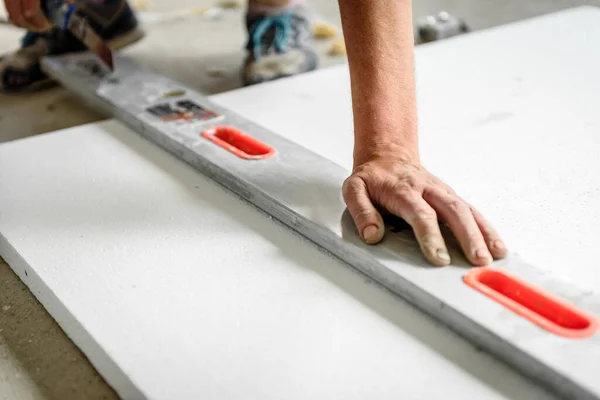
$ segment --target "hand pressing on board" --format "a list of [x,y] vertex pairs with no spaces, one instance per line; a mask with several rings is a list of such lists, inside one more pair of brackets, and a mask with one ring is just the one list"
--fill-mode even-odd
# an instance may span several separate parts
[[51,24],[47,19],[41,9],[40,0],[5,0],[5,6],[10,20],[14,25],[32,31],[40,32],[51,28]]
[[468,260],[475,265],[487,265],[495,258],[506,257],[507,251],[499,236],[481,214],[463,200],[448,186],[425,169],[420,162],[418,143],[418,130],[414,73],[412,11],[411,0],[381,0],[374,2],[359,0],[339,0],[350,71],[355,135],[353,172],[343,185],[343,193],[345,201],[363,240],[370,244],[380,243],[384,234],[384,223],[378,208],[403,218],[412,227],[423,253],[429,262],[438,266],[450,265],[450,257],[440,230],[439,221],[449,226],[459,242]]
[[492,262],[492,258],[504,258],[507,251],[500,237],[480,213],[462,199],[447,185],[427,171],[417,160],[406,159],[398,156],[399,152],[391,150],[383,153],[371,152],[364,159],[358,158],[352,174],[344,183],[343,194],[349,210],[364,241],[370,244],[376,244],[382,240],[384,233],[384,225],[383,220],[376,206],[403,218],[412,228],[423,252],[429,262],[437,266],[449,265],[451,260],[440,230],[438,219],[447,224],[457,238],[468,260],[475,265],[486,265]]

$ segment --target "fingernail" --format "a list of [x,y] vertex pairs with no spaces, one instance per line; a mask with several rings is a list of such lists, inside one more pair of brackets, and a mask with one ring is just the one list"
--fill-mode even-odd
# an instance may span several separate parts
[[506,246],[504,244],[501,240],[497,240],[493,242],[493,247],[498,250],[506,250]]
[[436,253],[437,257],[440,261],[447,262],[451,262],[451,259],[449,253],[444,249],[438,249]]
[[363,237],[365,241],[370,242],[371,242],[377,239],[376,236],[378,232],[378,230],[377,226],[373,225],[368,225],[363,231]]
[[492,257],[488,250],[480,249],[478,250],[477,250],[475,254],[476,258],[483,261],[484,259],[486,264],[491,262]]

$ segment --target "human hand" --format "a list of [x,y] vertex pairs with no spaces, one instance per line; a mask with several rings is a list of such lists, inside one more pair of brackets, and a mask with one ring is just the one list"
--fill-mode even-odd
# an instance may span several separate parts
[[420,163],[404,159],[391,150],[355,161],[355,167],[350,177],[344,182],[343,189],[344,199],[362,238],[367,244],[376,244],[382,240],[384,233],[384,223],[378,208],[389,212],[402,218],[411,226],[427,260],[434,265],[441,266],[450,264],[451,260],[440,230],[439,221],[446,224],[456,237],[469,262],[479,266],[490,264],[494,258],[504,258],[508,253],[498,234],[479,212],[463,200],[447,185],[427,171]]
[[45,16],[41,9],[40,0],[5,0],[5,6],[9,16],[10,22],[19,27],[32,31],[42,31],[50,29],[52,26]]

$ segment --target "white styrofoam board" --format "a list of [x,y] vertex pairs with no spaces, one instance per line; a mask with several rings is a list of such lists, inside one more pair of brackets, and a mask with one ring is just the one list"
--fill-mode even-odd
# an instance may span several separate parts
[[[344,106],[348,103],[348,97],[339,94],[347,91],[346,81],[342,70],[331,70],[330,72],[332,75],[328,75],[325,73],[319,77],[318,74],[309,75],[301,78],[278,82],[271,85],[267,85],[234,93],[224,96],[231,96],[231,100],[219,100],[220,98],[215,99],[219,101],[231,101],[231,104],[226,103],[223,104],[243,114],[249,113],[249,115],[246,115],[257,122],[293,139],[308,147],[311,148],[311,143],[314,144],[325,145],[324,147],[317,147],[312,150],[322,153],[323,152],[322,148],[331,148],[331,153],[325,155],[334,160],[342,159],[345,156],[351,154],[351,151],[345,152],[345,149],[351,149],[351,141],[343,142],[342,146],[336,146],[327,147],[327,140],[338,141],[340,138],[343,138],[344,133],[351,137],[351,125],[350,124],[351,119],[347,117],[346,110],[350,110]],[[73,155],[70,154],[73,150],[70,151],[69,154],[59,154],[58,150],[55,150],[56,154],[46,154],[47,149],[44,148],[49,144],[35,145],[43,148],[36,151],[33,149],[28,148],[31,147],[33,142],[27,142],[28,150],[22,150],[21,154],[13,148],[11,151],[6,150],[8,152],[7,154],[16,154],[16,156],[10,159],[11,169],[25,170],[26,177],[22,176],[20,173],[11,173],[8,177],[15,186],[15,191],[18,194],[19,192],[23,197],[19,197],[18,200],[14,198],[12,200],[9,198],[11,204],[18,206],[19,204],[16,203],[22,203],[21,206],[26,207],[26,208],[32,206],[32,203],[39,202],[39,200],[32,199],[37,197],[49,198],[50,199],[60,194],[55,192],[53,190],[58,190],[53,187],[48,188],[33,181],[40,179],[40,182],[45,182],[48,178],[55,176],[59,172],[59,176],[64,176],[68,183],[72,175],[78,175],[73,173],[69,165],[62,165],[61,164],[70,164],[67,161],[61,162],[61,160],[69,160]],[[433,126],[433,133],[438,144],[427,146],[427,137],[433,138],[433,136],[428,136],[426,126],[423,127],[424,132],[423,137],[426,138],[423,140],[423,149],[425,154],[425,160],[432,167],[431,159],[433,157],[427,156],[429,149],[448,149],[448,142],[444,142],[445,141],[455,142],[452,138],[442,136],[441,134],[435,135],[435,132],[444,132],[445,129],[451,131],[454,123],[454,126],[463,127],[470,117],[468,113],[462,114],[460,113],[464,102],[471,107],[470,111],[486,112],[485,107],[481,105],[484,100],[473,101],[472,104],[461,98],[460,95],[465,95],[469,96],[475,94],[484,96],[483,99],[486,99],[485,96],[489,96],[489,90],[485,91],[482,93],[481,90],[481,82],[473,82],[470,92],[464,89],[464,85],[462,85],[463,92],[459,91],[453,94],[453,98],[450,93],[446,99],[446,101],[436,105],[439,107],[438,112],[434,114],[442,117],[439,126]],[[439,154],[434,151],[432,154],[438,157],[440,162],[443,162],[446,168],[445,171],[450,170],[451,173],[444,172],[443,174],[437,173],[448,180],[456,187],[462,183],[466,189],[459,187],[459,190],[461,193],[470,188],[471,192],[466,194],[469,199],[482,191],[492,193],[492,189],[495,189],[495,186],[505,187],[507,185],[519,184],[519,182],[506,182],[506,178],[512,176],[507,174],[521,173],[522,170],[516,167],[510,167],[515,168],[511,170],[504,169],[500,171],[496,170],[496,172],[499,175],[496,181],[491,182],[489,180],[483,179],[483,180],[479,179],[477,182],[481,182],[481,185],[476,192],[467,184],[473,181],[467,180],[473,178],[471,175],[474,175],[474,177],[481,178],[476,176],[478,172],[486,171],[488,174],[494,171],[478,168],[478,171],[472,171],[472,164],[466,165],[457,159],[462,157],[448,157],[447,154]],[[536,22],[537,26],[532,26],[533,23],[529,26],[527,24],[520,24],[516,27],[525,32],[520,32],[520,34],[527,33],[529,31],[529,35],[533,35],[534,39],[540,39],[533,35],[533,31],[537,32],[545,30],[548,31],[549,28],[561,27],[562,25],[567,25],[567,28],[575,28],[576,25],[581,26],[582,22],[590,22],[581,16],[584,14],[589,16],[591,11],[586,12],[571,14],[568,17],[562,17],[556,20],[556,17],[551,17]],[[81,342],[85,342],[88,350],[88,354],[91,352],[89,349],[95,344],[100,344],[94,340],[90,341],[88,337],[86,342],[86,335],[91,334],[89,325],[83,324],[80,320],[83,317],[78,313],[76,319],[81,324],[80,326],[84,328],[80,331],[75,330],[76,323],[74,321],[67,321],[67,319],[76,314],[75,313],[63,313],[63,318],[62,318],[63,326],[70,323],[70,329],[67,329],[72,336],[77,336],[77,331],[82,335],[83,340],[77,341],[82,347],[84,347]],[[127,374],[120,374],[115,372],[118,369],[106,367],[108,362],[115,362],[114,352],[108,352],[107,347],[102,344],[97,347],[108,353],[108,357],[102,358],[99,351],[94,353],[94,357],[91,358],[106,362],[104,369],[112,371],[113,379],[110,379],[111,382],[118,382],[124,375],[133,379],[133,374],[128,371],[133,371],[129,365],[124,365],[123,363],[117,363],[121,369],[123,369],[128,372]],[[64,259],[62,255],[61,247],[68,247],[64,243],[63,246],[56,247],[56,243],[50,243],[49,247],[43,245],[44,241],[48,241],[45,236],[39,236],[32,238],[33,242],[30,242],[30,245],[36,252],[42,253],[46,251],[54,254],[54,257],[58,257]],[[92,163],[83,169],[84,171],[91,168],[92,174],[89,176],[82,172],[84,178],[83,181],[86,181],[86,178],[94,178],[90,181],[95,182],[99,178],[95,176],[98,172],[101,174],[98,176],[103,177],[104,176],[103,167],[94,166],[93,163],[100,163],[99,159],[88,159],[88,157],[74,160],[76,165],[83,166],[85,163]],[[475,133],[485,131],[485,127],[478,127],[478,132],[472,126],[470,129],[463,129],[456,133],[456,141],[463,141],[470,145]],[[245,102],[255,102],[258,95],[265,107],[262,107],[263,110],[252,110],[252,105],[250,104],[244,106],[248,108],[238,107],[235,104],[236,99],[240,100],[241,97],[247,96]],[[36,156],[38,160],[45,160],[46,164],[35,166],[35,173],[33,169],[28,169],[27,166],[21,166],[20,164],[25,163],[26,154],[40,154]],[[503,101],[501,103],[509,105],[515,100],[509,96],[504,96],[502,91],[506,87],[505,85],[492,86],[492,93],[496,95],[494,98],[498,98]],[[513,116],[511,115],[507,118],[497,118],[493,116],[496,114],[492,113],[491,121],[486,120],[489,125],[495,125],[497,127],[499,125],[501,126],[496,131],[492,130],[493,135],[504,131],[506,120],[511,120]],[[438,73],[437,79],[435,75],[430,75],[431,81],[427,81],[427,83],[423,83],[431,88],[431,92],[438,92],[433,90],[435,87],[444,89],[446,82],[443,81],[441,73]],[[528,120],[537,117],[538,114],[530,112],[521,113],[520,110],[516,110],[515,112],[517,119],[520,119],[519,124],[515,123],[516,125],[511,127],[518,128],[516,125],[529,122],[530,125],[533,122]],[[136,213],[132,211],[137,211],[137,208],[134,208],[133,204],[140,203],[139,196],[137,200],[134,200],[134,196],[122,206],[125,208],[121,210],[122,213],[135,215]],[[474,51],[481,51],[482,49],[474,46],[465,40],[462,43],[457,40],[448,43],[449,46],[451,44],[455,47],[451,53],[456,53],[461,47],[472,47]],[[498,43],[493,43],[495,38],[496,41],[501,41],[500,38],[508,36],[511,36],[505,33],[508,31],[496,31],[495,34],[496,36],[490,34],[486,40],[488,44],[486,45],[491,47]],[[303,116],[309,114],[304,111],[309,109],[314,111],[311,113],[311,120],[299,120],[300,119],[297,113],[294,113],[295,119],[291,119],[292,110],[297,110],[297,107],[305,107],[301,108],[303,110]],[[557,218],[562,216],[557,214],[554,215],[543,214],[538,221],[525,218],[523,221],[530,221],[535,224],[540,224],[540,221],[545,222],[551,219],[548,218]],[[556,115],[554,114],[545,117],[550,123],[543,128],[550,128],[550,136],[554,138],[556,136],[556,130],[551,129],[555,127],[555,121],[551,117]],[[422,54],[427,54],[427,51],[431,52],[440,52],[439,48],[438,50],[431,50],[437,48],[434,46],[422,48],[427,51],[421,51],[420,49],[417,55],[417,62],[420,64],[422,62]],[[76,195],[81,190],[81,185],[67,184],[65,188],[65,193],[72,193]],[[515,199],[514,193],[510,198],[500,199],[500,201],[509,201],[510,205],[515,208],[519,208],[522,202]],[[329,97],[326,97],[325,93],[328,92],[328,84],[331,82],[331,86],[338,88],[338,92]],[[545,98],[536,98],[540,88],[533,87],[532,92],[527,94],[531,98],[532,97],[539,102]],[[13,218],[22,217],[22,210],[14,209],[11,212],[6,212],[7,217],[12,215]],[[535,72],[535,68],[528,70],[524,68],[524,75],[523,81],[527,81],[528,75],[532,75]],[[506,80],[501,73],[505,72],[501,65],[495,75],[498,75],[496,78],[502,82],[503,79]],[[532,182],[526,182],[533,185],[543,186],[537,190],[548,189],[543,184],[544,182],[538,182],[534,180]],[[583,134],[578,136],[575,140],[577,141],[583,140],[586,145],[590,145],[585,141],[591,139]],[[82,219],[78,220],[82,226],[87,228],[89,224],[86,222],[85,218],[89,218],[89,215],[81,217]],[[330,126],[327,125],[327,117],[332,117],[332,120],[337,120],[340,123]],[[48,169],[48,174],[39,177],[37,175],[39,172],[36,171],[42,167],[41,169]],[[593,180],[590,182],[590,177],[588,176],[583,177],[586,179],[580,184],[588,186],[591,183],[594,184]],[[96,201],[97,197],[92,195],[83,196],[90,203]],[[327,110],[327,114],[324,116],[319,112],[324,104],[330,108]],[[58,171],[48,168],[48,163],[58,163]],[[484,155],[487,156],[483,161],[493,161],[493,154],[492,153]],[[326,100],[323,101],[319,99],[315,100],[315,92],[325,96],[323,98]],[[119,171],[122,170],[129,170],[129,167],[125,164],[117,166]],[[578,133],[577,128],[581,131],[581,126],[576,123],[579,121],[569,121],[574,122],[575,133]],[[514,393],[502,393],[508,396],[513,396],[508,398],[511,398],[520,395],[518,391]],[[98,140],[98,138],[91,139],[93,141],[93,146],[91,144],[86,145],[88,147],[96,146],[97,141],[101,143],[101,140]],[[560,273],[556,267],[549,266],[549,271],[553,273]],[[473,160],[476,166],[478,162],[483,160],[477,158],[482,156],[477,154],[474,156],[475,159]],[[490,215],[487,205],[482,202],[480,203],[483,207],[487,215]],[[125,351],[127,355],[124,356],[126,359],[127,357],[136,358],[131,351]],[[396,390],[411,389],[404,386],[396,386],[392,388]],[[425,398],[430,398],[439,394],[426,392]],[[540,168],[543,167],[543,171],[546,171],[547,168],[552,168],[552,165],[544,165],[540,164]],[[281,110],[279,104],[285,103],[288,108],[287,110]],[[532,164],[525,164],[525,171],[530,171]],[[152,247],[153,243],[145,243],[141,248]],[[19,220],[12,220],[11,226],[19,225]],[[23,187],[28,185],[27,181],[31,186],[30,190],[34,192],[27,192],[26,188]],[[49,225],[48,220],[45,221],[43,217],[41,221],[47,227],[52,225]],[[85,290],[76,294],[80,296],[88,295]],[[591,115],[587,115],[587,123],[595,122],[591,119]],[[566,117],[568,119],[572,117],[571,115],[563,115],[561,121],[563,122]],[[98,186],[95,190],[103,193],[106,188],[99,188]],[[583,157],[583,163],[591,161],[589,157]],[[309,105],[309,107],[314,107],[314,110],[312,108],[306,108],[307,99],[313,105]],[[0,225],[0,232],[5,234],[4,225]],[[458,114],[463,116],[466,121],[464,121],[459,118],[454,118]],[[74,261],[79,255],[69,253]],[[98,281],[98,277],[88,278],[93,282]],[[54,313],[58,320],[61,321],[61,319],[56,314],[60,314],[60,310]],[[47,208],[40,214],[46,214],[51,211]],[[573,162],[581,162],[582,160],[578,158],[574,160],[568,160]],[[90,212],[94,212],[94,208],[89,208],[86,211],[89,214]],[[23,236],[27,232],[27,234],[30,235],[29,230],[20,232]],[[420,86],[424,85],[421,82],[424,79],[421,73],[420,78]],[[554,61],[565,62],[564,59],[556,58]],[[406,385],[408,383],[404,381],[398,383],[398,385]],[[512,142],[507,140],[512,147],[514,146],[514,137]],[[8,168],[3,168],[1,170],[8,174]],[[3,216],[0,220],[0,224],[3,224],[5,221]],[[577,282],[581,284],[587,283],[583,279]],[[274,125],[285,123],[277,128],[273,128]],[[44,303],[50,308],[46,303],[52,303],[51,298]],[[271,101],[273,102],[269,103],[268,95],[272,95]],[[575,233],[578,234],[579,232],[566,231],[568,234]],[[304,83],[297,84],[302,79],[306,79]],[[451,112],[452,107],[457,107],[454,113]],[[416,373],[420,373],[418,366],[414,371]],[[542,58],[543,61],[544,57],[543,53],[541,56],[539,53],[538,58]],[[487,105],[487,111],[489,115],[490,104]],[[423,111],[423,106],[421,107],[421,113],[427,112],[426,109]],[[552,146],[550,146],[550,149],[543,148],[545,152],[546,150],[550,150],[552,152]],[[58,148],[64,144],[49,147]],[[4,161],[4,153],[2,155],[0,162]],[[550,101],[550,106],[556,106],[552,101]],[[548,105],[548,101],[542,102],[543,105]],[[493,140],[493,138],[487,137],[484,140]],[[61,271],[54,271],[54,273],[63,274]],[[150,227],[149,229],[153,228],[156,235],[156,227]],[[76,296],[71,301],[76,303],[78,300],[75,300]],[[148,360],[144,359],[145,362],[144,364],[139,364],[145,366]],[[373,373],[381,373],[378,370],[372,371]],[[524,194],[524,199],[527,199],[527,192]],[[552,251],[556,249],[556,247],[548,248]],[[444,390],[437,393],[446,393],[447,390]],[[232,230],[237,231],[239,230],[239,226]],[[509,243],[514,236],[509,236]],[[448,48],[450,46],[440,47],[440,49]],[[333,108],[332,105],[339,104],[339,106]],[[106,274],[104,270],[100,271],[101,274]],[[438,60],[439,56],[431,56]],[[506,148],[503,149],[501,146],[500,149],[502,151],[506,151]],[[4,181],[0,180],[0,182],[4,187]],[[213,213],[214,210],[209,209],[209,213]],[[302,397],[302,393],[298,393],[300,399]],[[125,160],[124,162],[127,163],[133,160]],[[302,365],[305,360],[299,360]],[[453,172],[452,168],[459,168]],[[414,379],[411,378],[409,380],[414,383]],[[307,90],[307,88],[312,88],[313,91]],[[90,254],[89,251],[81,254]],[[74,290],[70,288],[64,289],[63,290]],[[588,89],[575,87],[575,89]],[[260,90],[259,92],[251,92],[255,90]],[[464,177],[464,173],[466,172],[468,176]],[[126,240],[127,241],[131,239],[130,237],[127,237]],[[340,390],[340,388],[334,388],[333,390]],[[431,74],[436,74],[432,69]],[[473,37],[481,38],[481,35]],[[475,61],[480,62],[479,57]],[[472,76],[472,72],[466,76]],[[547,147],[548,143],[542,143]],[[346,165],[344,162],[340,162],[342,165]],[[525,229],[523,226],[519,227],[520,229]],[[128,291],[127,288],[124,288],[123,291]],[[106,288],[101,288],[102,291],[106,290]],[[476,107],[479,103],[480,109]],[[580,239],[585,239],[585,237],[579,237]],[[584,272],[588,269],[582,268]],[[101,324],[102,326],[109,326],[109,325]],[[466,124],[467,128],[469,128],[470,125]],[[136,230],[134,228],[133,233],[135,234]],[[538,256],[536,253],[532,253],[537,257]],[[472,390],[469,383],[469,390]],[[23,142],[19,143],[19,145],[23,145]],[[101,147],[99,148],[99,151],[102,152]],[[10,242],[15,247],[12,240]],[[534,263],[539,266],[539,262]],[[30,285],[35,285],[35,283],[30,283]],[[214,297],[209,297],[209,301]],[[431,101],[433,104],[436,104],[434,101]],[[25,179],[28,176],[30,180]],[[204,234],[206,235],[206,230],[204,230]],[[589,230],[583,233],[589,233]],[[189,293],[184,293],[185,295],[189,295]],[[415,394],[415,396],[419,396],[420,394]],[[570,113],[573,111],[569,108]],[[585,118],[586,114],[582,113]],[[42,230],[43,233],[48,231]],[[106,335],[103,331],[101,334]],[[330,135],[330,139],[326,135]],[[100,180],[103,181],[104,178],[101,178]],[[35,243],[34,247],[31,243]],[[575,276],[575,280],[579,277]],[[141,299],[139,303],[141,307]],[[541,87],[541,89],[544,89],[544,86]],[[423,121],[423,116],[420,118]],[[100,171],[95,171],[98,168]],[[40,186],[45,189],[40,189]],[[28,203],[28,198],[31,201]],[[28,260],[25,260],[28,263],[30,262]],[[24,276],[21,271],[21,276]],[[594,60],[587,60],[593,62]],[[457,180],[453,182],[452,179]],[[49,189],[50,191],[43,191]],[[68,227],[72,228],[70,224]],[[102,233],[105,235],[106,231]],[[344,376],[348,375],[346,370],[346,374]],[[122,385],[126,386],[124,382]],[[413,391],[408,392],[412,394]],[[512,64],[515,60],[512,60]],[[304,125],[306,123],[310,125]],[[509,134],[507,138],[510,138]],[[479,139],[477,136],[475,139]],[[138,161],[134,161],[134,164]],[[15,165],[19,165],[17,168]],[[432,168],[436,172],[439,172]],[[254,245],[254,241],[251,242]],[[102,372],[106,372],[101,369]],[[530,397],[524,397],[524,398],[530,398]],[[513,40],[512,36],[510,39]],[[510,129],[511,125],[508,126]],[[133,169],[138,170],[134,167]],[[522,254],[525,252],[521,251]],[[556,187],[554,190],[556,192]],[[536,200],[532,198],[529,199]],[[102,205],[102,200],[100,203]],[[419,398],[419,397],[414,397],[414,398]],[[94,246],[97,246],[97,243]],[[138,385],[141,388],[142,386]],[[489,398],[489,395],[486,398]]]
[[335,260],[188,167],[114,121],[109,121],[0,145],[0,194],[2,254],[66,331],[124,398],[177,399],[211,398],[278,399],[335,398],[342,399],[387,398],[428,399],[432,398],[545,399],[549,396],[360,275]]

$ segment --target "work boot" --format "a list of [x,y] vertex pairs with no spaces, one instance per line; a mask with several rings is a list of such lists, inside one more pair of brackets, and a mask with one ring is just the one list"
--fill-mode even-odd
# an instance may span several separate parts
[[282,14],[269,16],[248,14],[245,19],[248,33],[248,41],[246,47],[248,53],[243,67],[242,76],[245,85],[249,85],[259,83],[310,71],[316,69],[318,64],[318,58],[306,7],[302,4],[293,7]]
[[[0,57],[0,92],[19,92],[38,89],[53,83],[42,71],[40,67],[40,61],[42,57],[50,55],[58,55],[88,50],[84,45],[68,31],[62,31],[56,27],[44,32],[27,32],[22,41],[20,49],[13,53]],[[110,0],[96,1],[82,2],[82,6],[78,8],[77,12],[85,16],[91,26],[107,43],[111,49],[117,50],[127,46],[141,39],[144,35],[133,12],[125,0]]]

